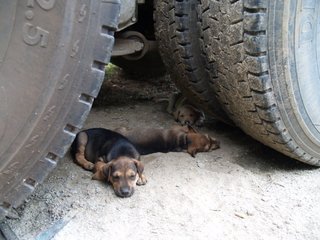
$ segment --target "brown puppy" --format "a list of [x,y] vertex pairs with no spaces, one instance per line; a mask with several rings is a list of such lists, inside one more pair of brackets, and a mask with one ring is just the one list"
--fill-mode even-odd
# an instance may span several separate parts
[[121,134],[129,139],[133,143],[140,154],[144,155],[157,152],[162,152],[181,151],[186,148],[187,144],[187,140],[186,135],[189,131],[189,128],[186,126],[178,126],[178,125],[169,129],[151,128],[152,129],[144,128],[137,128],[130,130],[126,128],[118,128],[114,130]]
[[211,137],[206,134],[199,133],[189,126],[175,126],[169,129],[147,128],[138,128],[130,130],[126,128],[119,128],[114,130],[118,132],[129,139],[135,146],[141,155],[144,155],[157,152],[174,152],[187,151],[191,156],[195,157],[196,153],[201,152],[207,152],[219,148],[219,141]]
[[180,93],[175,93],[170,96],[169,101],[167,108],[167,113],[172,114],[176,122],[178,122],[182,125],[188,125],[200,127],[203,126],[203,125],[205,118],[204,112],[197,108],[192,105],[192,102],[189,102],[188,99],[179,92]]
[[205,120],[205,116],[203,112],[190,105],[183,105],[179,107],[178,107],[174,113],[173,114],[175,121],[180,123],[182,125],[192,125],[199,127],[203,126],[204,120]]
[[143,172],[144,168],[142,163],[139,161],[140,155],[132,143],[126,138],[120,134],[107,129],[99,128],[95,128],[82,131],[78,133],[71,147],[71,154],[73,155],[75,162],[87,170],[93,170],[94,172],[93,179],[100,180],[106,180],[111,183],[117,196],[124,197],[129,197],[133,194],[135,185],[143,185],[147,182]]
[[134,192],[135,186],[146,185],[147,180],[143,173],[144,169],[143,164],[139,161],[135,159],[131,159],[127,157],[120,157],[107,163],[100,161],[96,162],[94,168],[94,174],[91,179],[95,180],[106,181],[111,183],[117,196],[124,197],[130,197]]

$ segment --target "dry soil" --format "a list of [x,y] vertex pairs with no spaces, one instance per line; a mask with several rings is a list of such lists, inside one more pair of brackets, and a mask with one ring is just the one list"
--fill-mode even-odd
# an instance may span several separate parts
[[[145,164],[145,171],[148,181],[146,186],[137,187],[133,197],[124,199],[116,197],[111,187],[104,183],[91,180],[91,173],[74,164],[69,154],[61,159],[57,167],[47,179],[18,211],[20,218],[6,221],[20,239],[62,240],[83,239],[87,240],[112,239],[257,239],[320,239],[320,208],[318,203],[320,199],[320,170],[297,162],[282,155],[255,141],[237,129],[213,122],[208,122],[201,131],[210,133],[221,141],[221,148],[209,153],[199,153],[194,159],[185,153],[160,153],[144,156],[141,161]],[[157,101],[176,90],[167,77],[156,78],[151,81],[132,81],[115,69],[109,81],[105,83],[100,95],[85,124],[85,128],[96,127],[115,128],[120,126],[131,127],[170,127],[174,122],[171,116],[165,112],[166,103]]]

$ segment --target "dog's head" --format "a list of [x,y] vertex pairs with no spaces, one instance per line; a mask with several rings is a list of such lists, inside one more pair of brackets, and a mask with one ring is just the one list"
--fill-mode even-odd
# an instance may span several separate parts
[[142,174],[144,167],[142,163],[138,160],[126,157],[119,157],[119,158],[111,161],[107,163],[99,161],[95,164],[94,174],[92,179],[97,180],[106,180],[111,183],[114,189],[116,195],[120,197],[131,197],[134,191],[137,181]]
[[193,125],[202,126],[204,121],[205,117],[203,112],[197,109],[190,105],[184,105],[180,107],[174,112],[174,119],[182,125]]
[[208,134],[204,134],[193,132],[191,132],[187,134],[187,137],[188,145],[187,152],[193,157],[195,157],[196,153],[201,152],[208,152],[216,149],[220,147],[220,142],[214,138],[210,137]]

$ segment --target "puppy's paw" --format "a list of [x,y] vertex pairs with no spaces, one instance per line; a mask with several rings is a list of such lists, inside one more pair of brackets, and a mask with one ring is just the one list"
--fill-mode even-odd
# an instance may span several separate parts
[[85,164],[84,167],[86,170],[92,171],[93,170],[95,165],[93,163],[89,162]]
[[144,185],[147,183],[147,179],[146,178],[144,175],[141,175],[141,178],[140,176],[136,184],[139,186]]

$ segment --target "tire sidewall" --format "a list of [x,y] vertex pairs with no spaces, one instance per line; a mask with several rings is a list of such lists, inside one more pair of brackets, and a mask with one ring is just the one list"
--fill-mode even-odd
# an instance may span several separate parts
[[[303,151],[315,157],[320,158],[320,153],[319,149],[320,143],[320,134],[312,122],[305,105],[301,90],[302,82],[308,78],[313,77],[314,81],[319,78],[319,74],[317,70],[311,68],[306,72],[305,66],[313,66],[317,60],[314,54],[310,54],[306,49],[316,50],[316,38],[314,34],[312,39],[304,39],[301,35],[301,25],[307,18],[302,17],[305,13],[300,1],[293,0],[291,1],[269,1],[269,8],[268,29],[269,39],[268,37],[270,71],[274,90],[281,117],[287,130],[297,144],[301,147]],[[309,46],[301,48],[307,43]],[[316,114],[320,114],[320,109],[318,111]],[[317,9],[314,9],[317,15]]]

